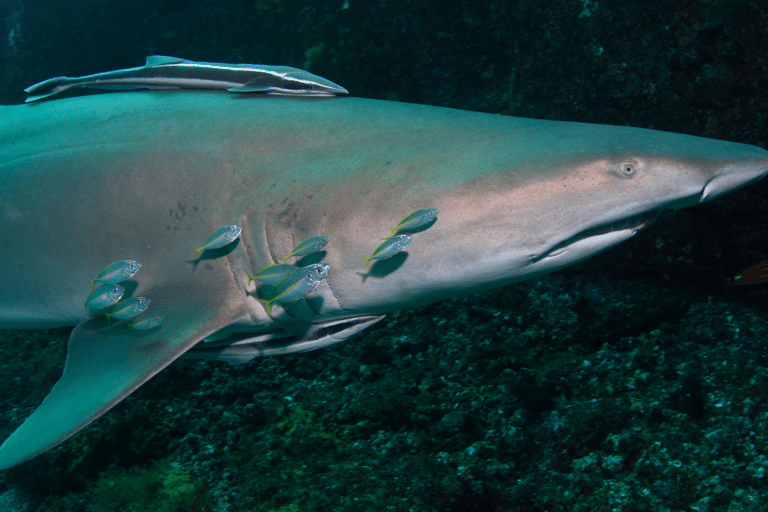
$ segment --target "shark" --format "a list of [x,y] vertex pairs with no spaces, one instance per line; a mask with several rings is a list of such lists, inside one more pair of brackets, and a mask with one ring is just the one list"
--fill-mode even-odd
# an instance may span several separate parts
[[[26,329],[72,326],[63,375],[40,405],[0,446],[0,469],[11,468],[65,441],[178,358],[213,359],[240,365],[256,357],[314,350],[344,341],[380,321],[387,313],[529,279],[572,265],[628,240],[665,210],[675,210],[715,199],[763,177],[768,171],[768,151],[755,146],[640,128],[519,118],[420,105],[348,97],[244,96],[212,91],[134,91],[0,107],[0,329]],[[141,269],[122,284],[125,297],[144,297],[152,302],[146,312],[163,321],[149,330],[130,329],[125,321],[107,322],[103,313],[83,306],[99,270],[120,260],[140,261]],[[299,300],[265,305],[274,289],[247,277],[270,265],[281,263],[300,241],[319,236],[329,237],[326,246],[295,261],[297,266],[330,265],[326,278]],[[390,258],[363,262],[401,218],[423,209],[438,210],[437,218],[409,233],[411,243]],[[225,225],[241,226],[240,236],[230,244],[195,256],[192,251],[211,233]]]

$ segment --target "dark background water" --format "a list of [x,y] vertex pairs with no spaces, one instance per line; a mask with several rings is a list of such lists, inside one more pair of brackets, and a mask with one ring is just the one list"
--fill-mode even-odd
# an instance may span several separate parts
[[[140,506],[160,510],[765,510],[768,452],[765,285],[727,290],[722,279],[766,258],[766,184],[760,183],[708,204],[665,217],[630,242],[555,276],[394,315],[375,329],[342,345],[315,353],[257,361],[234,369],[219,363],[176,363],[79,435],[54,450],[0,476],[0,510],[126,510]],[[520,116],[648,127],[768,146],[768,5],[752,0],[716,0],[615,2],[582,0],[487,2],[390,1],[102,1],[6,0],[0,4],[0,104],[22,103],[25,86],[56,75],[75,76],[143,64],[145,55],[164,54],[196,60],[294,65],[344,85],[355,96],[422,103]],[[2,435],[9,433],[40,401],[61,372],[67,330],[2,333]]]

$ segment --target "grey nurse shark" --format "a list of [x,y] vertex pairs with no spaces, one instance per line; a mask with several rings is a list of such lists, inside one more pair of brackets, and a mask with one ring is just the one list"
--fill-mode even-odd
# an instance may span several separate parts
[[[0,446],[0,468],[9,468],[48,450],[90,423],[180,356],[216,358],[238,364],[256,356],[311,350],[344,340],[381,319],[386,313],[539,276],[576,263],[629,239],[664,209],[678,209],[716,198],[762,177],[768,170],[768,151],[753,146],[644,129],[517,118],[409,104],[351,98],[257,97],[215,92],[153,91],[96,95],[0,108],[0,328],[72,327],[64,374],[37,410]],[[327,235],[331,242],[304,263],[324,262],[332,266],[326,280],[300,301],[274,305],[271,317],[258,299],[263,292],[245,276],[282,259],[298,242],[315,235]],[[83,306],[95,276],[106,265],[125,258],[140,261],[142,269],[125,284],[128,296],[151,298],[150,313],[164,316],[163,324],[150,331],[131,330],[122,322],[107,322]],[[438,208],[438,220],[416,232],[404,252],[366,267],[360,258],[371,254],[401,218],[421,208]],[[193,261],[193,252],[215,229],[230,224],[242,225],[241,239]]]

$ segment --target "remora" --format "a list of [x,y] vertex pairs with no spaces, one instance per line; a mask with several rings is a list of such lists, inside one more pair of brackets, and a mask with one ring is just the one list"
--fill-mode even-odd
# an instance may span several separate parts
[[243,93],[261,93],[312,96],[329,96],[349,93],[346,89],[328,80],[298,68],[257,64],[236,64],[192,61],[175,57],[155,55],[146,57],[145,66],[117,70],[76,77],[58,76],[32,85],[23,90],[29,95],[24,102],[31,102],[50,97],[72,88],[83,88],[113,90],[153,89],[209,89]]

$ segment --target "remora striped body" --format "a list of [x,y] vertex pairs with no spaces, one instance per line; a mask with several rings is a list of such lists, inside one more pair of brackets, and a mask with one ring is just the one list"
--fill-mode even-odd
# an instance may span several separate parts
[[27,87],[24,91],[30,95],[24,102],[31,102],[46,98],[74,87],[119,90],[142,89],[209,89],[245,93],[257,92],[275,94],[310,96],[332,96],[338,94],[349,94],[346,89],[328,80],[303,70],[286,66],[274,66],[255,64],[234,64],[192,61],[174,57],[155,55],[147,57],[144,66],[124,69],[76,77],[63,76],[51,78]]

